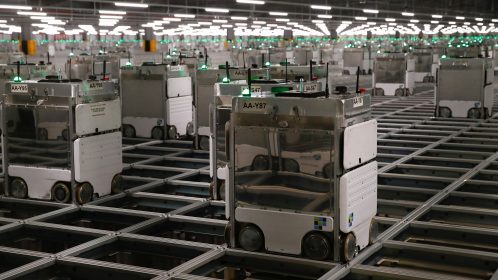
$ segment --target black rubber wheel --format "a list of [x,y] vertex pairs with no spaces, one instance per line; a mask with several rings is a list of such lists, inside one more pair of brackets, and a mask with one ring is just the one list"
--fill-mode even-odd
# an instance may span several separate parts
[[477,108],[471,108],[468,112],[468,118],[473,119],[480,119],[481,117],[481,110]]
[[71,191],[67,184],[62,182],[57,182],[52,188],[52,199],[57,202],[64,203],[68,203],[70,200],[71,195]]
[[244,225],[240,230],[238,236],[238,243],[241,247],[243,249],[247,251],[252,251],[250,252],[258,251],[262,249],[264,244],[264,235],[256,226],[248,224],[250,225]]
[[268,170],[269,166],[269,161],[267,156],[259,155],[253,159],[252,168],[254,170]]
[[19,178],[12,178],[9,184],[9,194],[12,196],[16,198],[26,198],[28,195],[28,187],[26,183],[23,179]]
[[302,250],[304,256],[313,260],[317,260],[322,261],[328,259],[332,252],[332,248],[330,240],[323,234],[318,232],[313,232],[306,235],[303,240],[302,245]]
[[122,126],[122,133],[123,137],[131,138],[135,138],[136,136],[136,132],[135,128],[132,125],[124,124]]
[[209,137],[207,136],[200,136],[199,139],[199,147],[201,150],[208,151],[210,150],[210,144]]
[[38,128],[38,140],[40,140],[44,141],[48,140],[48,133],[47,129],[43,128]]
[[327,179],[331,178],[334,171],[333,168],[333,164],[331,163],[327,163],[323,168],[322,173],[323,171],[323,177]]
[[224,179],[219,185],[217,189],[218,195],[218,199],[224,201],[225,201],[226,197],[225,192],[226,185]]
[[378,223],[373,220],[372,219],[369,229],[369,244],[373,244],[377,237],[379,233],[378,224]]
[[76,202],[79,204],[85,204],[89,202],[93,199],[93,188],[91,184],[86,182],[85,183],[81,183],[76,186]]
[[351,232],[344,235],[342,245],[342,258],[344,262],[348,262],[352,260],[355,256],[357,252],[356,238],[353,233],[352,234]]
[[68,129],[64,129],[61,134],[63,140],[67,141],[69,138],[69,131]]
[[225,243],[229,246],[227,247],[232,247],[230,241],[230,234],[232,229],[231,228],[231,224],[232,223],[228,222],[225,227],[224,231],[224,235]]
[[163,127],[157,126],[155,126],[151,131],[151,138],[154,139],[159,140],[163,140],[164,138],[164,131]]
[[439,109],[438,116],[444,118],[449,118],[453,115],[452,114],[451,110],[447,107],[439,107]]
[[190,137],[194,135],[194,126],[192,122],[188,122],[186,129],[187,136],[189,136]]
[[167,135],[168,139],[177,139],[178,137],[177,130],[176,126],[172,125],[174,126],[168,126],[167,129]]
[[123,183],[122,175],[120,174],[116,174],[113,178],[111,182],[111,193],[113,194],[117,194],[123,192]]
[[284,171],[295,173],[299,173],[300,169],[299,164],[296,160],[292,159],[284,159],[283,162]]

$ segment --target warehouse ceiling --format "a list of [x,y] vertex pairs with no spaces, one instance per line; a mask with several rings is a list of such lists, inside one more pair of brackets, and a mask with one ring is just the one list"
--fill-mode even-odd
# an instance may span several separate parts
[[[386,18],[401,24],[419,21],[420,24],[457,24],[465,22],[469,25],[477,22],[481,25],[493,24],[497,18],[498,0],[355,0],[242,0],[121,0],[121,2],[148,4],[146,8],[116,6],[115,1],[105,0],[26,0],[22,1],[2,0],[0,4],[0,19],[7,20],[8,24],[20,24],[21,22],[40,23],[39,19],[33,19],[26,15],[18,15],[18,9],[1,8],[1,5],[20,5],[32,7],[30,11],[42,12],[64,22],[67,27],[76,27],[80,25],[94,25],[98,31],[99,25],[99,19],[102,14],[102,10],[127,12],[114,25],[125,25],[140,29],[143,24],[159,21],[166,17],[172,17],[176,14],[191,14],[196,18],[181,18],[182,22],[163,22],[161,28],[175,28],[182,24],[192,24],[214,20],[227,20],[226,24],[232,24],[245,21],[252,25],[251,21],[263,21],[267,24],[274,23],[286,25],[286,20],[319,30],[316,25],[321,21],[330,30],[335,30],[343,21],[351,21],[353,25],[369,22],[386,23]],[[206,11],[206,8],[228,9],[228,11]],[[283,14],[272,15],[268,12],[278,12]],[[320,9],[313,9],[312,5],[318,5]],[[255,1],[257,4],[245,3],[238,3]],[[247,17],[248,19],[238,19],[233,17]],[[402,16],[402,12],[408,13],[409,16]]]

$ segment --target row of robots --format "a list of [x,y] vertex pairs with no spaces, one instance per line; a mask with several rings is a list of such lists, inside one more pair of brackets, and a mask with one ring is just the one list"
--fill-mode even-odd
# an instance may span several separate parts
[[498,66],[498,50],[492,52],[481,46],[469,46],[467,47],[426,48],[415,48],[409,53],[397,52],[377,53],[373,54],[363,48],[346,48],[343,53],[344,69],[345,74],[354,73],[359,65],[360,74],[372,74],[372,95],[391,96],[406,96],[413,95],[415,86],[419,83],[434,84],[436,110],[435,117],[484,118],[491,117],[495,93],[493,88],[494,74]]
[[[375,240],[377,229],[373,219],[377,211],[377,122],[371,116],[371,95],[360,92],[358,82],[353,92],[343,85],[329,89],[329,65],[313,61],[314,53],[304,51],[304,58],[294,59],[291,63],[286,55],[279,57],[276,53],[257,52],[256,57],[244,52],[234,53],[230,62],[214,67],[210,66],[207,52],[175,57],[173,53],[164,56],[165,63],[147,63],[133,67],[133,58],[127,54],[70,57],[63,75],[50,65],[3,65],[2,142],[5,194],[19,198],[27,198],[84,204],[95,198],[122,191],[122,137],[150,138],[159,140],[183,138],[193,139],[195,147],[210,151],[211,197],[226,202],[226,216],[229,221],[225,238],[230,246],[250,251],[262,251],[290,255],[300,255],[317,260],[350,261],[357,253]],[[398,54],[377,55],[373,68],[373,95],[394,95],[403,96],[413,94],[408,81],[436,82],[436,116],[451,117],[486,118],[490,116],[493,96],[493,62],[490,58],[470,57],[468,48],[464,54],[455,54],[456,58],[440,58],[435,69],[433,63],[417,72],[411,71],[410,56]],[[363,50],[360,57],[346,57],[350,51],[344,51],[344,66],[357,64],[350,71],[360,75],[365,66]],[[421,55],[433,61],[434,53]]]

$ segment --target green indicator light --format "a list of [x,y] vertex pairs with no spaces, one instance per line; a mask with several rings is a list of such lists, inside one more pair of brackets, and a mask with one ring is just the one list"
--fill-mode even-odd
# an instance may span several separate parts
[[250,96],[251,94],[249,89],[247,88],[246,88],[242,91],[242,95],[245,96]]
[[23,81],[21,77],[19,76],[15,76],[13,79],[14,82],[19,83]]
[[441,57],[442,59],[446,59],[448,57],[446,55],[442,55]]
[[199,68],[202,70],[207,70],[208,68],[206,64],[204,64]]
[[230,81],[231,80],[227,77],[224,77],[222,80],[223,83],[229,83]]
[[71,52],[70,51],[69,56],[74,56],[74,54],[75,53]]
[[265,66],[270,67],[271,65],[271,64],[268,60],[265,64]]
[[125,65],[125,66],[130,67],[132,66],[132,63],[129,61],[127,61]]

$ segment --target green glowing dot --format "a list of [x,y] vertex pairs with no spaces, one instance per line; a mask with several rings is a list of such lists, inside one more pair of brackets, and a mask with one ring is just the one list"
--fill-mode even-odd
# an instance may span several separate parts
[[19,76],[15,76],[13,79],[13,81],[18,83],[23,81],[21,77]]
[[246,88],[242,91],[242,95],[245,96],[250,96],[251,94],[248,88]]
[[207,70],[208,68],[206,64],[203,64],[201,67],[202,70]]
[[222,81],[224,83],[229,83],[230,81],[230,79],[228,77],[224,77]]

